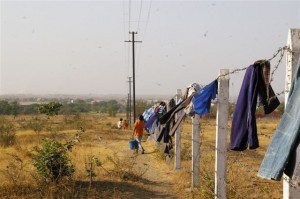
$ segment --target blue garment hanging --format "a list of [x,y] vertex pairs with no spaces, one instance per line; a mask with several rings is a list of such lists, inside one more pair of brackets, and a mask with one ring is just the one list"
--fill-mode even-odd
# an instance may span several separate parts
[[217,80],[214,80],[214,81],[207,85],[203,88],[197,93],[194,96],[192,100],[194,108],[194,112],[200,115],[203,115],[209,112],[210,110],[211,104],[211,100],[216,98],[218,86],[218,84]]
[[149,133],[153,133],[154,132],[152,126],[153,128],[153,124],[156,123],[159,116],[159,114],[155,112],[154,111],[148,120],[145,124],[145,128]]

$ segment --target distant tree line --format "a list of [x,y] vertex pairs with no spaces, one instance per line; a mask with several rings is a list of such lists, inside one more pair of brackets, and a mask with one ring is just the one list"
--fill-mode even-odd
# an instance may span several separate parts
[[[107,113],[112,116],[116,115],[116,113],[121,112],[126,112],[126,106],[115,100],[104,101],[96,102],[92,102],[88,100],[75,100],[71,103],[72,102],[60,102],[61,105],[57,114],[74,114],[92,112],[103,113]],[[10,102],[5,100],[1,100],[0,103],[0,115],[13,115],[15,116],[21,114],[29,115],[34,114],[43,113],[43,108],[44,110],[45,106],[43,103],[42,105],[38,104],[23,105],[19,103],[16,101]],[[52,102],[46,105],[50,106],[54,104],[56,104]]]
[[[58,102],[62,105],[59,110],[56,114],[73,114],[93,112],[100,113],[105,113],[111,115],[109,116],[114,116],[118,113],[126,113],[128,108],[126,103],[121,103],[116,100],[102,101],[97,102],[89,100],[81,100],[79,99],[72,102],[66,101]],[[15,101],[10,102],[5,100],[0,100],[0,115],[13,115],[15,116],[19,114],[31,115],[42,113],[43,105],[38,104],[22,105]],[[145,110],[153,105],[146,102],[142,100],[136,100],[136,114],[142,114]],[[279,116],[283,114],[284,110],[284,103],[281,103],[279,107],[277,108],[277,112]],[[235,108],[235,104],[229,103],[229,112],[230,116],[232,116]],[[214,117],[216,115],[217,109],[216,111],[217,106],[213,106],[209,115]],[[257,110],[257,114],[264,115],[262,107]],[[51,105],[51,103],[48,104]]]

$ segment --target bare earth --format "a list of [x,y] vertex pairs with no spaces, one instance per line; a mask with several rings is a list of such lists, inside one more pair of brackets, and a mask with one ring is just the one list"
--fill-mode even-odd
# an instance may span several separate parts
[[[145,150],[145,154],[138,153],[136,160],[136,168],[146,169],[146,171],[142,177],[142,179],[136,182],[129,181],[123,182],[112,182],[110,189],[112,189],[118,192],[122,193],[122,198],[184,198],[182,197],[178,197],[175,191],[175,183],[176,183],[173,179],[174,172],[172,170],[172,165],[167,165],[163,160],[158,158],[157,155],[156,148],[152,140],[145,140],[146,138],[143,141],[143,146]],[[117,153],[119,157],[124,159],[133,158],[137,154],[132,150],[130,150],[128,141],[126,138],[121,140],[116,140],[112,142],[105,142],[105,148]]]

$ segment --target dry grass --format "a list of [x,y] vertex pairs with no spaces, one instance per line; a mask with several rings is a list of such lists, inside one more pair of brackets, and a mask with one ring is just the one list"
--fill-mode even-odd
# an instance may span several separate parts
[[[120,143],[127,143],[131,136],[131,130],[119,130],[114,127],[120,116],[113,118],[105,115],[85,114],[81,115],[58,116],[53,118],[38,116],[40,120],[44,122],[44,129],[38,133],[28,127],[28,123],[35,118],[30,116],[18,116],[15,120],[11,117],[5,117],[16,126],[17,143],[13,146],[5,148],[0,148],[0,198],[101,198],[148,198],[161,198],[156,196],[154,191],[148,190],[144,186],[151,185],[146,172],[151,164],[137,164],[141,160],[134,159],[134,154],[126,152],[128,146]],[[227,176],[227,198],[282,198],[282,182],[278,182],[263,180],[257,177],[255,172],[259,167],[267,147],[279,121],[279,119],[263,118],[258,120],[258,131],[260,143],[260,148],[253,150],[247,150],[243,152],[228,151]],[[214,182],[214,162],[215,132],[215,119],[201,118],[201,139],[200,184],[199,188],[191,192],[185,190],[191,187],[191,119],[187,117],[183,125],[182,140],[182,169],[166,176],[171,181],[178,198],[213,198]],[[43,185],[40,181],[35,169],[32,165],[32,159],[33,155],[32,148],[39,145],[42,138],[49,137],[55,138],[64,142],[74,136],[80,126],[84,127],[86,131],[81,138],[81,142],[78,143],[70,154],[71,159],[76,168],[72,181],[66,181],[58,185],[54,184]],[[103,168],[98,167],[94,170],[97,174],[93,181],[92,186],[89,186],[89,180],[86,175],[86,166],[87,158],[92,155],[96,156],[103,164]],[[172,163],[166,168],[161,154],[153,147],[153,157],[159,157],[151,163],[169,172],[172,168]],[[133,168],[129,165],[135,165],[134,160],[138,166]],[[152,147],[148,146],[148,151]],[[230,130],[230,121],[228,125]]]
[[[274,181],[264,180],[256,176],[268,145],[279,121],[279,118],[261,118],[257,120],[257,126],[260,144],[259,148],[255,150],[247,150],[240,152],[228,150],[227,153],[228,158],[227,161],[227,198],[282,198],[282,181]],[[214,198],[214,181],[215,153],[214,149],[215,145],[215,136],[216,128],[215,119],[201,118],[201,127],[200,168],[200,186],[188,196],[195,198]],[[178,187],[182,192],[190,187],[191,175],[191,162],[189,158],[185,159],[183,157],[182,169],[176,177]],[[191,135],[192,129],[191,120],[189,117],[183,127],[183,135],[182,133],[183,142],[182,151],[187,151],[187,155],[191,153]],[[228,136],[227,140],[229,149],[230,132],[231,120],[228,123]]]

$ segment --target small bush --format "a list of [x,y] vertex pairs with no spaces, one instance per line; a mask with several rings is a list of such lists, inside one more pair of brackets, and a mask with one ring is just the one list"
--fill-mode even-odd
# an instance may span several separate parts
[[93,180],[94,179],[92,178],[97,176],[95,169],[97,167],[98,167],[102,166],[102,162],[95,156],[94,155],[90,155],[88,158],[88,159],[85,163],[85,165],[87,177],[89,177],[90,181],[90,187],[91,185]]
[[7,147],[13,145],[15,145],[14,144],[16,140],[14,125],[11,123],[3,119],[1,119],[0,122],[0,146]]
[[52,139],[46,138],[42,140],[42,147],[34,147],[33,151],[37,153],[33,159],[33,164],[37,169],[39,174],[45,178],[46,182],[51,181],[57,183],[65,177],[71,179],[72,175],[75,171],[75,167],[71,163],[68,153],[75,145],[78,142],[81,135],[85,130],[81,127],[77,132],[74,138],[70,140],[63,144],[56,140]]
[[34,148],[34,150],[37,154],[33,159],[34,163],[33,164],[37,169],[39,174],[44,177],[46,181],[59,182],[62,178],[66,177],[71,178],[71,177],[75,170],[73,165],[71,164],[70,159],[67,153],[70,149],[65,145],[53,139],[47,139],[47,138],[42,140],[42,146],[41,148],[37,147]]

